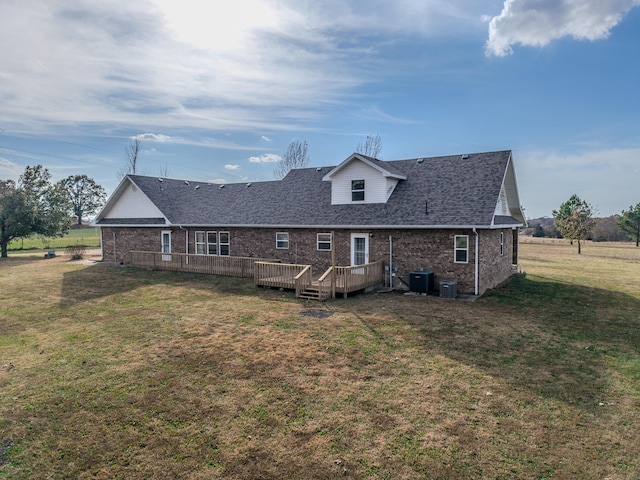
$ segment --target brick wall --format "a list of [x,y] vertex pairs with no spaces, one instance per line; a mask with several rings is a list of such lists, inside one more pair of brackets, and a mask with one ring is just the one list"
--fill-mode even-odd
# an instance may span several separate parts
[[[335,261],[337,265],[349,265],[351,261],[351,233],[363,233],[369,235],[369,258],[371,262],[381,260],[388,266],[390,242],[393,248],[393,268],[398,277],[409,283],[409,272],[421,269],[434,272],[436,285],[442,280],[457,280],[459,293],[473,294],[475,289],[475,235],[472,230],[334,230]],[[288,263],[310,264],[317,275],[331,266],[331,251],[317,251],[317,233],[331,233],[328,229],[259,229],[218,227],[208,231],[228,231],[230,235],[230,255],[235,256],[273,258]],[[514,235],[508,230],[478,230],[480,257],[479,293],[500,284],[512,274],[512,262]],[[125,254],[131,250],[160,251],[161,228],[123,228],[102,227],[103,260],[122,262]],[[454,235],[469,235],[468,263],[454,263]],[[165,230],[172,230],[172,253],[185,253],[185,230],[174,227]],[[276,249],[276,232],[289,232],[289,249]],[[189,253],[195,253],[195,232],[205,230],[201,228],[188,228]],[[500,232],[504,233],[504,255],[500,255]],[[396,277],[393,284],[397,288],[405,287]],[[114,252],[114,233],[115,237],[115,257]]]

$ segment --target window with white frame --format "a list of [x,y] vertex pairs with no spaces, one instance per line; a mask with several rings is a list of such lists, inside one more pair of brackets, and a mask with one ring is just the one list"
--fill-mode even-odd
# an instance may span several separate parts
[[276,235],[276,249],[289,249],[289,233],[287,232],[277,232]]
[[219,232],[219,255],[224,256],[230,256],[230,237],[229,232]]
[[196,231],[195,234],[195,246],[196,254],[203,255],[205,255],[207,251],[206,248],[206,233],[203,231]]
[[230,232],[204,231],[195,231],[195,237],[196,253],[204,255],[213,255],[230,256]]
[[505,242],[505,237],[504,232],[501,232],[500,235],[500,256],[503,256],[504,254]]
[[454,241],[454,263],[468,263],[469,253],[469,239],[468,235],[456,235]]
[[317,233],[317,250],[324,251],[331,251],[332,246],[332,242],[331,233]]
[[358,180],[351,180],[351,193],[353,202],[360,201],[365,201],[365,179],[360,179]]
[[218,255],[218,251],[217,232],[213,231],[209,231],[208,233],[207,231],[207,254],[210,255]]

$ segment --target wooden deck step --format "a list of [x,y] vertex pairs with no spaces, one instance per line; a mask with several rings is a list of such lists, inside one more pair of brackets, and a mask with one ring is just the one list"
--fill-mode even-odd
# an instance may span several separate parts
[[299,294],[299,298],[312,299],[321,301],[325,300],[330,297],[330,295],[324,294],[321,291],[318,285],[312,285],[314,284],[308,286]]

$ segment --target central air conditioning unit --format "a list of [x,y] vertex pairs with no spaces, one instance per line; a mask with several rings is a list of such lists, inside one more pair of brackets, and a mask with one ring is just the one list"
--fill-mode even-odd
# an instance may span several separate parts
[[413,271],[409,273],[409,288],[411,292],[428,294],[434,291],[434,273],[429,271]]
[[440,297],[447,298],[451,298],[455,299],[457,296],[457,281],[452,281],[444,280],[440,282]]

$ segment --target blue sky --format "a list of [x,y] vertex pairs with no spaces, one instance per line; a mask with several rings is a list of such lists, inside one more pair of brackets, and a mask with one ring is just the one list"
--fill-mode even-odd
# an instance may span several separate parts
[[27,165],[44,164],[57,180],[73,174],[87,174],[112,193],[125,163],[125,148],[135,136],[144,140],[138,170],[142,174],[218,182],[271,180],[276,163],[291,141],[308,141],[311,166],[336,165],[346,158],[367,134],[381,135],[384,160],[513,149],[522,205],[528,217],[547,216],[574,193],[593,204],[604,217],[640,203],[640,0],[316,0],[236,0],[232,2],[202,2],[198,0],[2,0],[0,10],[0,179],[17,178]]

